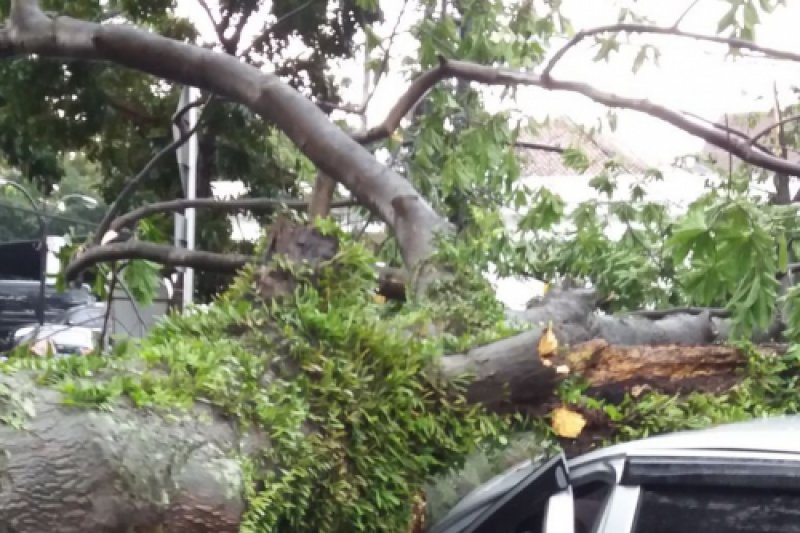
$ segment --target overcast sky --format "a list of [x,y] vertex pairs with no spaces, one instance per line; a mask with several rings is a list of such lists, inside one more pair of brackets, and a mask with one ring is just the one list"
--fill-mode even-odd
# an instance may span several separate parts
[[[587,81],[600,88],[626,95],[645,97],[677,109],[691,111],[714,119],[725,113],[769,109],[772,103],[772,86],[775,81],[785,95],[791,83],[800,80],[800,64],[756,59],[725,60],[725,47],[672,37],[638,37],[635,42],[659,43],[662,54],[659,67],[646,66],[634,76],[630,69],[637,47],[627,47],[627,52],[619,54],[608,63],[591,61],[593,53],[588,43],[571,51],[554,72],[557,77]],[[622,145],[652,164],[665,163],[677,155],[698,150],[702,143],[657,120],[632,112],[621,112],[615,135]],[[628,6],[663,25],[672,25],[691,0],[563,0],[563,11],[577,30],[615,22],[621,7]],[[605,111],[582,96],[531,89],[520,91],[516,106],[534,117],[565,114],[579,121],[590,123]],[[757,40],[760,44],[788,50],[800,50],[800,1],[789,0],[789,5],[764,18],[758,29]],[[700,0],[680,26],[687,31],[714,33],[718,21],[729,4],[726,0]],[[403,73],[396,67],[382,82],[373,100],[368,118],[371,125],[379,121],[406,84]],[[210,32],[211,28],[195,0],[179,0],[179,9],[193,18],[203,31]],[[343,66],[342,74],[353,78],[353,84],[344,94],[355,102],[360,100],[360,67],[354,63]],[[387,21],[378,33],[389,35],[402,3],[398,1],[380,1],[387,15]],[[413,49],[414,41],[409,37],[400,37],[396,42],[393,54],[397,60]],[[407,27],[416,17],[416,9],[407,8],[402,26]],[[245,33],[251,33],[261,27],[262,21],[253,21]]]

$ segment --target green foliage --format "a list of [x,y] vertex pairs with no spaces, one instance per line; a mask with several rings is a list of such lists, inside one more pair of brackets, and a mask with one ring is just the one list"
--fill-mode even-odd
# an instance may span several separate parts
[[[430,325],[440,318],[438,306],[412,303],[397,310],[374,300],[374,257],[358,244],[345,243],[336,257],[315,274],[308,269],[276,258],[273,266],[287,268],[301,281],[295,292],[281,303],[251,297],[258,283],[254,268],[248,268],[231,288],[210,307],[184,316],[169,316],[139,346],[121,345],[113,355],[43,359],[13,358],[4,365],[4,372],[34,371],[40,382],[60,389],[67,405],[113,410],[117,398],[124,396],[139,407],[170,411],[189,408],[195,400],[212,404],[237,421],[243,429],[253,427],[269,434],[270,445],[245,460],[249,507],[241,531],[312,530],[401,531],[408,522],[412,496],[434,475],[451,470],[479,445],[502,440],[502,420],[466,403],[462,394],[465,381],[447,382],[430,369],[445,347],[486,336],[484,328],[497,326],[496,304],[481,318],[482,307],[476,307],[456,325],[461,336],[451,339],[428,334]],[[473,303],[489,304],[487,291]]]

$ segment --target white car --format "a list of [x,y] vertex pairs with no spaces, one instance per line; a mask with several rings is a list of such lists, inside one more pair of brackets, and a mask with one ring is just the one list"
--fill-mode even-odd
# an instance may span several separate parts
[[30,344],[32,353],[42,356],[50,354],[58,356],[79,354],[84,355],[93,351],[97,347],[98,334],[94,329],[85,327],[62,324],[46,324],[22,327],[14,333],[14,345]]
[[800,533],[800,416],[787,416],[718,426],[710,429],[674,433],[613,446],[567,460],[562,454],[542,464],[522,463],[477,488],[460,501],[429,533],[779,533]]

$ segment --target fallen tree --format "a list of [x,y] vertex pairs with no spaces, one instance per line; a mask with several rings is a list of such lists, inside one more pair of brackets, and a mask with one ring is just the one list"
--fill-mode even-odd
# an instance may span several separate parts
[[[142,531],[399,530],[406,523],[414,494],[426,479],[453,466],[480,441],[492,441],[504,428],[496,415],[511,412],[540,415],[561,402],[558,389],[568,376],[581,376],[590,395],[615,398],[643,387],[670,392],[728,390],[743,379],[739,371],[750,362],[743,349],[719,344],[728,337],[708,312],[659,318],[607,316],[597,312],[599,296],[590,291],[554,291],[525,312],[509,317],[491,301],[489,288],[475,272],[462,272],[437,256],[436,238],[448,239],[452,228],[404,177],[381,165],[360,145],[363,139],[386,137],[433,84],[449,77],[495,84],[526,84],[578,92],[605,104],[647,111],[736,154],[742,159],[777,172],[798,175],[800,167],[662,107],[601,92],[584,85],[540,76],[445,59],[417,78],[381,128],[356,139],[340,130],[314,105],[276,78],[229,57],[130,27],[98,24],[43,14],[35,1],[14,1],[9,25],[0,32],[0,54],[106,61],[200,88],[247,106],[282,129],[322,173],[348,188],[356,200],[392,229],[402,254],[411,301],[396,317],[371,299],[376,280],[373,258],[361,248],[317,229],[282,222],[275,225],[256,265],[247,257],[227,257],[227,268],[243,269],[237,284],[205,315],[171,318],[139,346],[118,349],[114,357],[70,358],[56,361],[19,359],[8,363],[2,378],[6,425],[0,427],[7,458],[0,471],[6,480],[0,502],[0,520],[16,531]],[[89,247],[71,264],[74,271],[96,261],[141,257],[208,269],[220,263],[213,254],[189,256],[154,245],[114,244]],[[559,347],[551,353],[538,354],[539,339],[551,326]],[[454,301],[460,289],[467,300]]]

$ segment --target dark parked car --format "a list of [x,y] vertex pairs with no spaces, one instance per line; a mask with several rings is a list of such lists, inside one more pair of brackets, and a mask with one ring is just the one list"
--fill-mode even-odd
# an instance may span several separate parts
[[724,425],[709,429],[676,433],[613,446],[567,460],[559,455],[542,464],[522,463],[477,488],[460,501],[429,533],[789,533],[800,532],[800,416],[789,416]]

